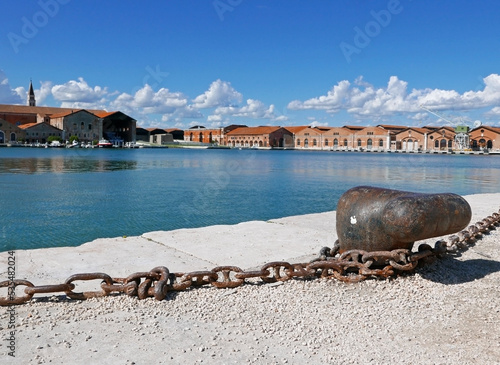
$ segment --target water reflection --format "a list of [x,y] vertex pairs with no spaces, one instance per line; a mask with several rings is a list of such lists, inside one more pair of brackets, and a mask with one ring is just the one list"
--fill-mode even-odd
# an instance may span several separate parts
[[[463,195],[499,192],[500,157],[491,157],[384,154],[368,154],[286,151],[149,149],[135,150],[105,150],[75,151],[71,149],[5,149],[0,149],[0,202],[3,207],[16,207],[12,209],[1,209],[0,252],[7,247],[29,248],[77,245],[101,237],[134,236],[150,231],[195,227],[217,224],[235,224],[243,221],[264,220],[286,216],[334,210],[340,195],[350,188],[359,185],[368,185],[419,192],[451,192]],[[100,175],[93,172],[113,172]]]
[[83,159],[57,157],[50,158],[5,158],[0,160],[0,173],[34,174],[37,173],[61,173],[102,172],[122,170],[129,170],[137,168],[137,161],[121,160]]

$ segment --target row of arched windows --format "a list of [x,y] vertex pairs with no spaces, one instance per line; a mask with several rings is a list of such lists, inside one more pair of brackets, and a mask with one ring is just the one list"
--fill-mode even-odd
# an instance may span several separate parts
[[[310,144],[309,138],[305,138],[303,142],[303,146],[304,148],[308,148]],[[367,143],[367,148],[372,148],[373,146],[373,140],[368,138]],[[339,140],[335,138],[333,141],[333,147],[338,147],[339,145]],[[381,139],[377,142],[379,147],[383,147],[384,145],[384,141],[385,140]],[[318,144],[316,139],[312,139],[312,147],[316,147]],[[357,143],[357,147],[362,147],[362,140],[358,138]],[[348,145],[348,139],[344,139],[343,142],[343,147],[347,147]],[[300,140],[302,139],[298,139],[297,138],[296,143],[297,146],[301,146],[302,141]],[[324,142],[324,146],[329,146],[329,140],[325,138]]]
[[[0,131],[0,143],[6,143],[5,133],[2,131]],[[16,135],[13,131],[11,134],[10,132],[10,142],[15,142],[16,140]]]

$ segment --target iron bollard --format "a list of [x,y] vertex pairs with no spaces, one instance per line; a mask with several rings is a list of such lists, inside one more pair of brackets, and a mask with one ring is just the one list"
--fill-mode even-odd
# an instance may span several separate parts
[[470,206],[467,201],[460,196],[452,193],[430,194],[417,193],[366,186],[359,186],[349,190],[340,197],[337,207],[336,226],[339,243],[339,252],[355,249],[359,249],[367,251],[389,251],[395,249],[411,249],[415,241],[451,234],[462,230],[469,224],[472,214]]

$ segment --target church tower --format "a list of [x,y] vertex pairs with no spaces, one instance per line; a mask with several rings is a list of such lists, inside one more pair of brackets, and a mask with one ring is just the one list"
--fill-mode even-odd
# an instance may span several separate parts
[[30,83],[28,95],[28,105],[31,106],[36,106],[36,103],[35,96],[32,84],[32,82],[30,79]]

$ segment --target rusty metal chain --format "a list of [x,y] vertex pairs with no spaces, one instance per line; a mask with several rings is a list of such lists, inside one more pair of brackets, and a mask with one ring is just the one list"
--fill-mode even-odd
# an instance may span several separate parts
[[[124,294],[142,299],[153,297],[157,300],[163,300],[170,291],[181,291],[190,288],[211,285],[218,288],[234,288],[244,284],[247,279],[257,278],[266,283],[273,283],[298,278],[310,279],[317,278],[333,278],[345,282],[352,283],[372,278],[388,278],[404,272],[413,272],[421,261],[430,256],[440,257],[448,253],[453,254],[465,250],[485,233],[500,226],[500,210],[461,231],[442,240],[437,241],[434,248],[427,244],[419,244],[417,253],[406,249],[368,252],[363,250],[350,250],[339,254],[338,241],[331,249],[327,247],[322,248],[319,257],[307,263],[269,262],[256,271],[245,271],[235,266],[218,266],[209,271],[197,271],[186,273],[170,273],[167,267],[158,266],[147,272],[136,272],[125,278],[113,278],[104,273],[83,273],[71,275],[63,284],[36,286],[28,280],[19,279],[0,281],[0,288],[8,287],[10,294],[6,297],[0,297],[0,306],[18,305],[30,301],[35,294],[47,294],[64,293],[68,298],[80,300],[117,294]],[[75,286],[74,281],[102,280],[98,291],[74,292]],[[25,286],[24,296],[15,296],[15,289],[19,286]]]

